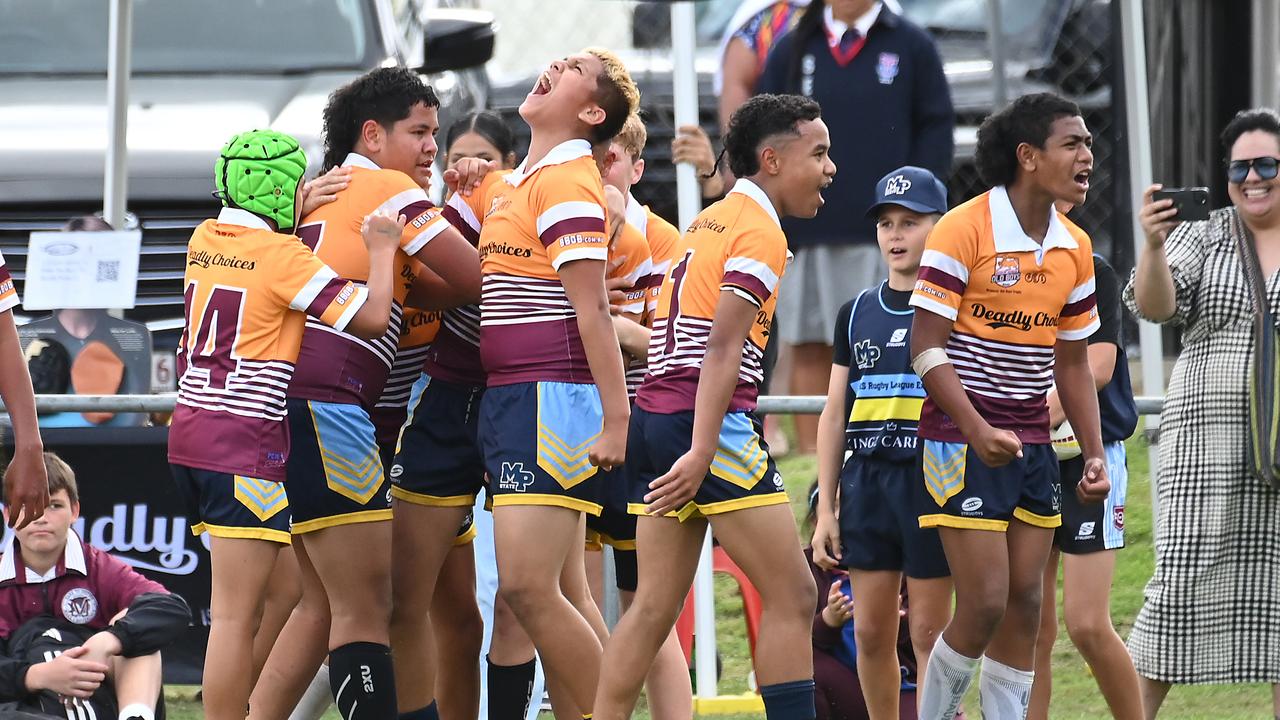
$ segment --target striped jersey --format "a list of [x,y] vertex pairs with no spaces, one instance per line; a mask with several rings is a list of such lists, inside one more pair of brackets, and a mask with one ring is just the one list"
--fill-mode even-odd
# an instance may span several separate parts
[[[391,446],[397,441],[400,429],[407,416],[407,408],[412,387],[424,370],[424,360],[439,330],[443,312],[422,310],[406,306],[395,357],[386,383],[370,414],[370,418],[375,428],[375,436],[380,446]],[[423,267],[416,260],[412,262],[418,268]]]
[[365,217],[379,208],[408,218],[394,262],[395,284],[390,322],[384,337],[366,341],[311,320],[307,323],[295,378],[288,394],[295,398],[372,407],[382,392],[394,360],[403,316],[403,302],[413,282],[410,258],[449,226],[421,188],[404,172],[382,169],[361,155],[350,153],[343,165],[353,170],[349,184],[334,201],[308,214],[298,229],[298,236],[341,276],[363,286],[369,277],[369,256],[360,231]]
[[11,310],[18,305],[20,301],[10,272],[4,260],[3,255],[0,255],[0,312]]
[[674,226],[629,195],[626,210],[626,222],[644,235],[648,243],[652,261],[652,269],[650,274],[644,281],[650,290],[647,312],[651,316],[655,313],[663,279],[669,269],[681,236],[679,230]]
[[897,462],[911,462],[915,459],[918,423],[926,393],[922,382],[911,368],[910,329],[914,313],[909,304],[911,291],[895,291],[884,282],[863,292],[839,310],[833,341],[834,364],[848,367],[845,404],[846,430],[846,448],[855,455]]
[[[928,237],[911,305],[953,320],[954,326],[945,349],[975,409],[994,427],[1014,431],[1024,443],[1049,443],[1047,394],[1053,383],[1054,345],[1057,340],[1085,340],[1099,327],[1090,237],[1054,211],[1043,245],[1026,236],[1002,185],[963,204],[944,215]],[[929,399],[922,408],[919,436],[939,441],[966,442],[958,427]]]
[[273,232],[263,220],[245,210],[224,208],[217,219],[203,222],[194,232],[188,245],[184,306],[186,321],[177,352],[178,396],[168,443],[169,461],[183,466],[282,482],[289,448],[285,399],[295,367],[307,317],[341,332],[368,298],[366,289],[340,277],[295,237]]
[[749,180],[740,178],[727,196],[702,211],[686,231],[677,249],[676,259],[664,279],[650,343],[648,362],[649,372],[639,390],[635,404],[648,412],[671,413],[693,410],[697,386],[717,305],[722,291],[730,291],[760,308],[744,344],[737,385],[728,411],[753,411],[763,373],[763,356],[776,303],[776,289],[790,256],[777,213],[764,191]]
[[485,216],[479,239],[482,273],[480,348],[488,386],[541,381],[576,383],[594,383],[580,336],[575,313],[557,273],[565,263],[581,260],[606,261],[608,256],[603,186],[589,143],[577,138],[556,146],[542,160],[530,166],[527,160],[501,180],[513,189],[496,200]]

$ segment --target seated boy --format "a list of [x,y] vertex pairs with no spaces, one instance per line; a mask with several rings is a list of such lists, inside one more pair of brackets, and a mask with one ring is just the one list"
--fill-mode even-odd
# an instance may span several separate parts
[[63,705],[74,704],[80,717],[107,719],[117,717],[153,720],[161,689],[161,649],[174,641],[188,626],[191,614],[184,600],[112,556],[82,541],[70,528],[79,516],[78,490],[72,469],[53,453],[43,453],[51,502],[41,517],[13,535],[0,556],[0,702],[6,707],[62,716],[74,712]]

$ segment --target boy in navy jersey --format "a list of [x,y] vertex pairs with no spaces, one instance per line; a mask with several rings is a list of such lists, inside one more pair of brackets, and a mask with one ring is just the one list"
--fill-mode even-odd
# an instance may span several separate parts
[[901,681],[897,651],[899,595],[904,572],[911,604],[910,630],[921,678],[936,636],[949,620],[951,588],[948,567],[936,528],[919,528],[912,493],[923,491],[916,477],[916,435],[925,389],[911,367],[909,334],[913,316],[909,301],[928,235],[939,216],[947,211],[945,186],[927,169],[907,165],[882,177],[876,185],[876,201],[866,214],[875,219],[879,249],[890,271],[886,281],[863,291],[839,310],[834,335],[834,358],[826,405],[818,422],[819,497],[813,545],[815,563],[828,570],[842,564],[851,572],[858,673],[871,719],[898,718]]

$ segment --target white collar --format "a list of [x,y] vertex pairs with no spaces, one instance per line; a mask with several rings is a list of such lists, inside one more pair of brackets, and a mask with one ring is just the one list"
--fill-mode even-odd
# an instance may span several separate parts
[[[824,9],[823,16],[828,33],[828,42],[833,45],[838,43],[846,31],[850,29],[848,24],[835,18],[831,6],[827,5]],[[855,20],[853,27],[862,37],[866,37],[869,31],[878,18],[882,6],[881,2],[875,2],[872,8]]]
[[372,170],[378,170],[382,168],[369,158],[358,153],[350,152],[343,161],[342,167],[359,167]]
[[236,225],[251,228],[273,231],[268,222],[256,214],[240,208],[223,207],[215,221],[220,224]]
[[776,225],[782,227],[776,210],[768,196],[758,185],[746,178],[739,178],[728,194],[742,194],[753,200],[763,208]]
[[545,157],[529,168],[527,156],[516,169],[506,175],[504,179],[513,186],[518,187],[525,179],[544,167],[565,163],[583,157],[588,157],[592,155],[591,145],[584,139],[575,138],[561,143],[550,150]]
[[[82,541],[74,530],[69,530],[62,563],[66,571],[74,570],[87,577],[87,569],[86,556]],[[0,582],[7,582],[16,579],[16,533],[10,532],[0,560]],[[56,564],[46,575],[42,576],[30,570],[24,563],[24,568],[26,572],[25,582],[30,583],[47,581],[56,577],[57,568]]]
[[647,234],[648,214],[647,210],[629,191],[625,213],[625,219],[627,223],[638,230],[642,234]]
[[1016,252],[1031,251],[1037,253],[1037,258],[1043,257],[1043,253],[1055,248],[1078,249],[1078,244],[1058,216],[1056,210],[1051,209],[1048,228],[1043,244],[1036,242],[1025,233],[1015,212],[1004,186],[995,186],[989,193],[989,206],[991,215],[994,245],[996,252]]

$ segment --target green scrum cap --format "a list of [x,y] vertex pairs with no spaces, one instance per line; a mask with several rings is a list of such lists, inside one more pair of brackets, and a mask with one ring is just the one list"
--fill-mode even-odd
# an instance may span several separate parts
[[222,149],[215,166],[215,194],[226,205],[240,208],[274,221],[280,230],[292,229],[294,222],[296,189],[306,169],[307,162],[305,154],[296,139],[286,134],[272,130],[253,130],[235,135]]

